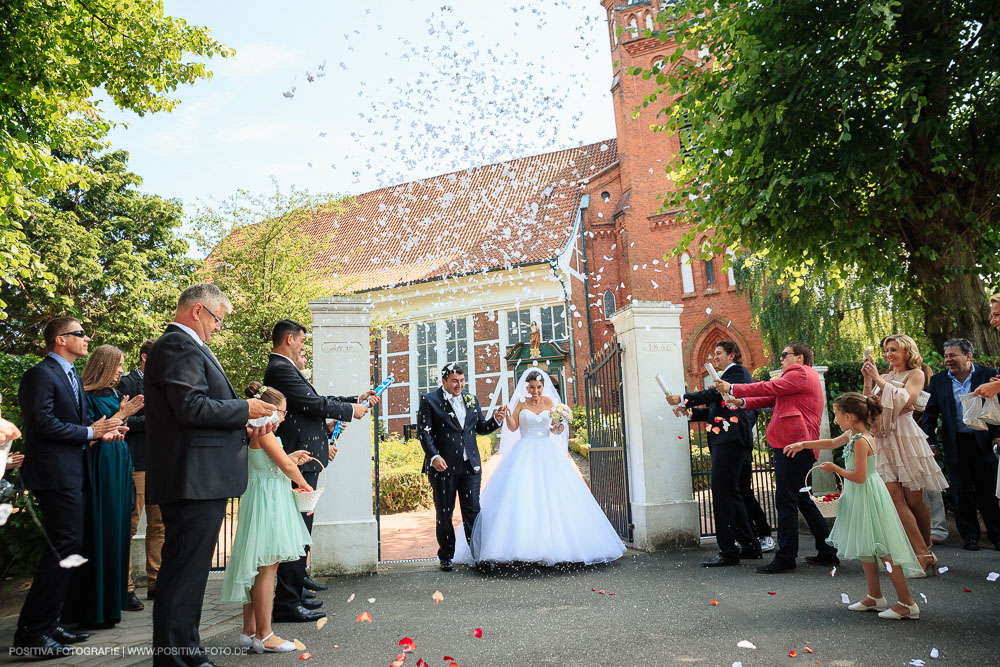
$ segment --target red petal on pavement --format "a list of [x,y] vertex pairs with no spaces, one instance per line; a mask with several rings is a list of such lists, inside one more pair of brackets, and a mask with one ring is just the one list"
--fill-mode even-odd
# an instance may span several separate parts
[[605,594],[605,590],[601,589],[603,590],[599,590],[598,593],[603,595]]
[[390,667],[401,667],[403,666],[405,662],[405,658],[403,659],[398,659],[394,661],[390,664]]
[[444,661],[453,662],[454,660],[452,657],[448,656],[444,656]]
[[410,637],[406,637],[399,641],[399,646],[403,647],[404,652],[409,652],[415,650],[415,643]]
[[473,632],[474,636],[477,638],[482,638],[483,634],[483,632],[481,628],[476,628]]
[[357,622],[367,622],[372,623],[372,618],[368,611],[363,611],[357,618]]
[[776,592],[770,591],[768,591],[768,595],[776,595]]
[[967,593],[972,591],[970,590],[972,589],[965,588],[962,590]]
[[313,657],[311,653],[303,653],[298,656],[298,659],[303,660],[308,660],[312,658]]
[[417,667],[429,667],[428,663],[421,658],[418,658],[417,664],[416,662]]
[[797,654],[795,650],[790,650],[788,654],[790,656],[788,657],[793,657],[793,658],[797,656]]
[[593,591],[591,592],[596,592],[596,589],[594,588],[590,589]]
[[810,647],[804,647],[804,649],[803,650],[810,654],[814,652]]
[[719,604],[719,602],[717,600],[713,599],[709,603],[713,606],[718,606]]

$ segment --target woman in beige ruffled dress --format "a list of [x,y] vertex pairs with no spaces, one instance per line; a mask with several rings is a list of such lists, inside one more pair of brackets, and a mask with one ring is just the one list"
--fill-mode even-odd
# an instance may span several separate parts
[[880,395],[883,412],[875,429],[877,452],[877,471],[887,486],[909,540],[923,567],[932,573],[937,560],[930,550],[930,514],[923,500],[923,490],[940,491],[947,487],[948,483],[935,460],[924,433],[912,416],[913,406],[923,388],[924,378],[921,368],[922,359],[915,341],[907,335],[895,334],[883,339],[883,352],[891,370],[885,375],[879,375],[873,359],[867,357],[862,368],[865,395]]

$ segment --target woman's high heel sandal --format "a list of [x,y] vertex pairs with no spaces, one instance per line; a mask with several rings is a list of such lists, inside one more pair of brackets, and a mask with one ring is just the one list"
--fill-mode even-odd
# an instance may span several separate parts
[[878,616],[885,619],[898,620],[910,619],[915,620],[919,619],[919,608],[917,604],[909,605],[899,602],[899,604],[907,609],[909,613],[905,615],[900,614],[890,608],[880,612]]
[[281,653],[290,652],[295,650],[295,644],[291,641],[285,641],[280,645],[273,647],[264,646],[264,642],[271,638],[275,634],[272,632],[261,639],[253,638],[253,644],[251,651],[255,653]]
[[918,575],[914,578],[921,578],[929,576],[937,576],[937,571],[938,559],[933,552],[928,552],[928,553],[919,555],[918,560],[926,558],[931,558],[931,562],[927,565],[922,567],[924,571],[922,575]]
[[[874,598],[870,596],[865,596],[867,597],[862,600],[848,606],[849,610],[862,612],[873,611],[882,612],[888,608],[888,603],[885,597]],[[863,604],[864,599],[872,599],[875,603],[874,605],[870,606]]]

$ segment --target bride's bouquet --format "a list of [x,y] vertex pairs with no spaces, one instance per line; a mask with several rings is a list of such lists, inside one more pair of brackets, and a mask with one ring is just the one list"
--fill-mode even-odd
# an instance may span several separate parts
[[573,419],[572,409],[567,405],[563,403],[558,403],[550,409],[549,413],[552,421],[552,426],[556,427],[564,423],[568,425]]

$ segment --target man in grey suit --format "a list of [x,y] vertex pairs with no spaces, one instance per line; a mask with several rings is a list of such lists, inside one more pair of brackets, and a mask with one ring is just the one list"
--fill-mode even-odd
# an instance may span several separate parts
[[182,291],[174,319],[150,350],[144,376],[147,443],[146,502],[160,506],[165,534],[153,613],[154,667],[181,665],[213,665],[200,645],[199,628],[203,598],[211,560],[229,497],[241,496],[248,484],[248,436],[273,430],[273,424],[256,430],[248,428],[248,420],[273,414],[274,406],[256,399],[240,399],[216,358],[206,344],[232,309],[229,299],[213,284],[196,284]]

